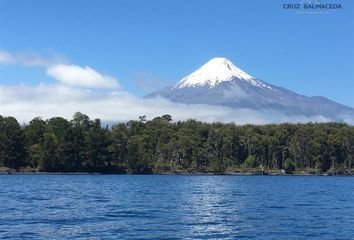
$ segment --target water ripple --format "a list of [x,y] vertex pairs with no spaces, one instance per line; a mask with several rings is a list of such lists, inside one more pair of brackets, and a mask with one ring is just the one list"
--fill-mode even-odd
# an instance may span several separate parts
[[106,175],[0,175],[0,204],[0,239],[183,239],[338,239],[351,239],[354,234],[354,177],[284,177],[238,176],[166,176]]

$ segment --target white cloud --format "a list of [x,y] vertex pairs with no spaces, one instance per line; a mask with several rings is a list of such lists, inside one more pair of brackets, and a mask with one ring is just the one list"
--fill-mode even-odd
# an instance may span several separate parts
[[33,66],[47,67],[54,64],[65,63],[69,61],[64,57],[63,56],[53,52],[48,56],[46,57],[41,56],[35,52],[29,51],[17,53],[11,53],[6,51],[0,50],[0,64],[20,64],[24,65]]
[[10,64],[16,62],[12,55],[7,52],[3,51],[0,51],[0,63],[5,64]]
[[48,57],[43,57],[33,52],[10,53],[6,51],[0,51],[0,64],[20,64],[30,66],[44,67],[46,70],[47,75],[53,78],[63,84],[71,86],[76,86],[88,88],[119,88],[118,80],[113,77],[99,73],[99,72],[92,68],[87,66],[82,67],[77,65],[70,64],[66,63],[69,62],[63,57],[57,54],[52,54]]
[[226,107],[197,104],[190,105],[173,103],[165,99],[160,98],[152,99],[144,99],[138,98],[124,91],[95,91],[58,84],[49,85],[47,84],[40,84],[36,86],[19,85],[17,86],[0,86],[0,115],[16,117],[21,122],[28,122],[36,116],[41,116],[45,119],[56,116],[61,116],[71,120],[74,113],[78,111],[82,112],[88,115],[92,118],[100,118],[105,121],[126,121],[139,118],[137,116],[146,115],[148,119],[165,114],[171,114],[174,120],[185,120],[190,118],[194,118],[202,121],[211,122],[217,121],[224,122],[234,122],[240,124],[252,123],[257,124],[288,122],[305,122],[312,121],[317,122],[331,121],[323,116],[306,117],[304,116],[295,116],[289,117],[284,115],[279,112],[266,110],[261,112],[248,109],[234,109]]
[[163,88],[167,86],[168,81],[162,79],[162,78],[152,74],[148,72],[146,72],[140,71],[142,72],[138,72],[131,78],[131,82],[138,88],[145,93],[148,94],[155,91]]
[[93,88],[115,88],[120,87],[116,79],[110,76],[101,74],[96,71],[88,66],[82,67],[76,65],[72,65],[56,64],[58,65],[53,65],[47,68],[47,74],[62,83],[67,85],[84,87]]
[[244,92],[241,88],[236,85],[234,85],[229,89],[224,91],[223,93],[223,97],[230,99],[242,99],[247,97],[247,93]]

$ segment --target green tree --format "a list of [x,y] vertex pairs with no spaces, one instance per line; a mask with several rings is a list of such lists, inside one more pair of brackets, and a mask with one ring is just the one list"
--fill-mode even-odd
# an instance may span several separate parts
[[126,166],[128,147],[128,142],[129,136],[128,129],[126,125],[122,123],[115,125],[112,128],[112,139],[111,150],[113,154],[113,158],[112,160],[114,165],[118,166],[119,168],[124,169]]
[[249,156],[248,156],[244,163],[244,166],[250,168],[254,168],[259,166],[260,165],[256,158],[254,157],[256,156],[251,155]]
[[103,171],[109,167],[110,167],[112,158],[112,154],[110,150],[110,146],[112,143],[111,137],[108,128],[101,128],[101,123],[99,119],[95,119],[92,124],[87,133],[86,138],[86,153],[85,166],[87,170],[92,171]]
[[43,142],[41,144],[41,152],[39,164],[39,170],[42,171],[53,172],[57,171],[61,171],[63,167],[60,158],[61,160],[62,153],[58,143],[58,139],[56,135],[53,133],[45,133]]
[[286,161],[285,159],[284,165],[284,169],[286,172],[287,173],[293,173],[295,170],[295,165],[291,160],[287,159]]
[[27,155],[26,146],[26,140],[25,135],[23,130],[15,118],[11,117],[4,117],[0,116],[0,165],[11,168],[18,169],[26,164],[26,153]]
[[146,142],[144,138],[141,136],[133,136],[133,137],[129,139],[128,143],[127,162],[128,167],[131,172],[136,173],[151,173],[152,171],[152,165],[148,154],[144,146],[145,142]]
[[44,135],[46,131],[46,122],[39,117],[35,118],[29,122],[29,125],[26,125],[24,129],[27,140],[28,153],[28,165],[34,168],[37,168],[40,160],[41,149],[40,146],[44,139]]

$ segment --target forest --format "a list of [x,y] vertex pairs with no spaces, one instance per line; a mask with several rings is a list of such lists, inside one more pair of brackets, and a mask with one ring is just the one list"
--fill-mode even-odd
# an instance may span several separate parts
[[77,112],[70,121],[60,117],[56,117],[45,120],[38,117],[25,124],[21,125],[14,117],[0,117],[0,171],[55,172],[121,173],[137,173],[141,174],[162,173],[208,173],[223,174],[242,173],[265,174],[271,173],[342,174],[354,174],[354,127],[340,122],[325,123],[246,125],[236,125],[232,123],[206,123],[191,119],[184,121],[173,121],[171,116],[167,114],[150,120],[143,116],[136,120],[111,125],[103,125],[99,119],[91,120],[87,115]]

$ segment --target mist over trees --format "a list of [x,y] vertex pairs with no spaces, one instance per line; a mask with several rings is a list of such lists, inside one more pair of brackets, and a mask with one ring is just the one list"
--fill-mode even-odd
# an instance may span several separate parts
[[164,115],[147,121],[145,115],[136,120],[116,124],[111,127],[102,125],[99,119],[92,120],[84,114],[76,113],[70,121],[60,117],[56,117],[46,120],[35,118],[22,127],[15,118],[0,116],[0,167],[19,170],[28,169],[36,171],[58,172],[153,173],[212,172],[210,173],[241,172],[277,171],[284,168],[288,173],[305,171],[311,173],[341,173],[354,167],[354,127],[343,123],[272,124],[264,125],[241,125],[218,123],[205,123],[194,120],[173,122],[171,115]]

